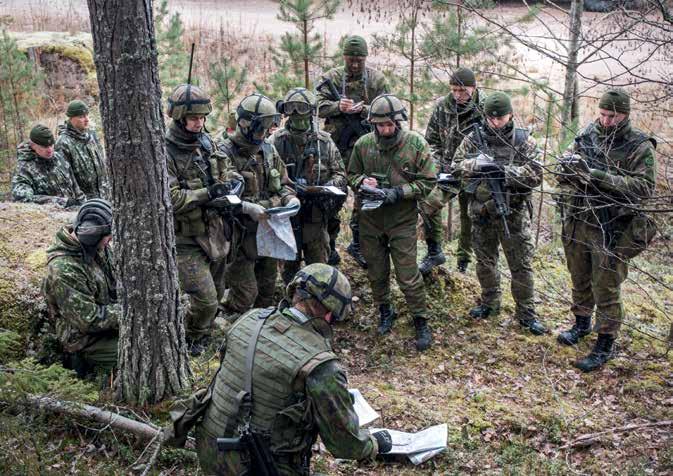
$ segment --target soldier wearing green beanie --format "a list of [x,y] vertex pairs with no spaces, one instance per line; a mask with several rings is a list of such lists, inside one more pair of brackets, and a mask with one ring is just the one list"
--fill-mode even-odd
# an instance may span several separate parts
[[[484,100],[484,122],[465,138],[454,155],[454,174],[462,179],[465,190],[469,192],[468,204],[472,223],[472,237],[476,260],[476,271],[481,287],[481,302],[469,312],[470,316],[476,319],[484,319],[499,313],[502,296],[500,284],[500,275],[497,266],[501,245],[511,272],[511,292],[516,305],[515,316],[521,326],[538,336],[546,332],[545,326],[539,321],[535,310],[534,283],[532,264],[534,249],[531,230],[532,191],[542,183],[542,168],[539,160],[540,150],[526,129],[514,127],[511,100],[506,93],[494,92]],[[505,176],[500,183],[505,194],[506,210],[498,209],[489,182],[494,167]]]
[[[468,68],[460,68],[454,71],[450,79],[450,93],[437,101],[425,133],[425,137],[431,148],[433,160],[438,173],[452,173],[451,164],[456,150],[466,135],[483,120],[483,94],[476,88],[476,78],[474,72]],[[442,209],[457,193],[460,213],[460,233],[456,251],[457,267],[460,272],[465,272],[471,260],[472,249],[471,230],[471,222],[468,211],[468,202],[466,193],[458,187],[454,190],[443,190],[436,186],[427,199],[418,203],[424,219],[424,231],[428,252],[418,268],[423,275],[430,273],[433,268],[442,264],[447,260],[441,248],[444,237],[442,221]]]
[[79,186],[88,199],[97,198],[104,198],[109,196],[109,183],[105,155],[96,133],[90,126],[89,109],[85,102],[81,100],[73,100],[68,105],[66,111],[67,121],[59,126],[59,137],[56,143],[56,148],[70,165]]
[[[323,75],[323,79],[331,81],[340,97],[336,97],[325,87],[317,91],[318,109],[318,116],[325,119],[325,132],[330,134],[339,151],[347,169],[354,144],[362,136],[372,129],[362,123],[367,117],[370,103],[378,96],[389,92],[388,83],[381,72],[366,66],[368,51],[367,43],[361,36],[353,35],[344,40],[342,49],[345,66],[332,69]],[[360,250],[358,211],[359,206],[356,200],[350,222],[352,233],[352,241],[346,250],[362,268],[366,268],[366,261]],[[336,250],[336,241],[340,227],[337,209],[328,221],[328,230],[330,238],[330,251],[328,264],[335,265],[339,263],[341,258]]]
[[593,329],[598,335],[592,351],[584,358],[575,363],[576,367],[585,372],[593,371],[603,366],[613,355],[613,345],[624,318],[624,309],[621,298],[621,286],[628,274],[629,260],[643,251],[654,237],[656,229],[650,217],[637,209],[643,201],[653,195],[656,182],[655,140],[644,132],[632,126],[630,120],[630,98],[623,89],[610,89],[602,95],[598,104],[599,116],[576,137],[573,150],[559,163],[559,204],[564,212],[563,231],[562,236],[567,265],[572,281],[572,311],[575,317],[574,326],[558,335],[558,341],[565,345],[574,345],[592,332],[592,315],[596,318]]
[[55,150],[53,133],[48,127],[42,124],[38,124],[30,130],[29,140],[20,144],[17,149],[17,168],[12,180],[12,196],[15,201],[42,203],[54,203],[64,207],[78,204],[85,198],[76,182],[70,166],[59,151]]

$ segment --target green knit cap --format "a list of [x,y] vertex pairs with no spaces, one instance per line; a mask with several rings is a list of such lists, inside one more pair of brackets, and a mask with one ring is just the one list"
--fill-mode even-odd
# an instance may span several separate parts
[[467,68],[460,68],[454,71],[450,79],[450,85],[458,86],[471,87],[476,87],[476,78],[474,73],[471,69]]
[[343,44],[343,56],[368,56],[368,47],[366,41],[363,37],[356,35],[352,35],[345,40]]
[[38,124],[33,127],[30,133],[30,140],[34,143],[40,146],[45,147],[53,146],[55,142],[53,133],[48,127],[42,124]]
[[619,113],[623,113],[627,114],[630,113],[630,98],[627,92],[622,89],[617,88],[606,91],[602,96],[599,102],[599,108]]
[[513,112],[512,106],[510,98],[505,92],[497,91],[488,96],[484,102],[484,111],[487,116],[492,117],[500,117]]
[[87,105],[83,101],[79,100],[72,100],[68,105],[66,113],[67,117],[75,117],[87,115],[89,113],[89,109]]

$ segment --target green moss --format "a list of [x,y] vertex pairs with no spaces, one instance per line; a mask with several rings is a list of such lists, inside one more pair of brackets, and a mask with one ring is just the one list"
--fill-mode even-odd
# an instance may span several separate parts
[[87,49],[81,46],[72,46],[60,44],[42,46],[42,51],[48,53],[54,53],[71,60],[79,64],[87,75],[95,74],[96,70],[92,53]]

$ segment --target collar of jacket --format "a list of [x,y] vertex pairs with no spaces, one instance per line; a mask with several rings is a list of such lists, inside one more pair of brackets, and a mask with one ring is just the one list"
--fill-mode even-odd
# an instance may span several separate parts
[[452,114],[456,114],[460,117],[470,115],[475,112],[479,105],[479,98],[480,90],[475,88],[472,96],[468,102],[461,105],[456,102],[452,94],[447,94],[445,104],[447,108]]
[[86,142],[90,141],[91,135],[89,131],[90,130],[80,131],[73,126],[69,120],[65,123],[65,129],[63,133],[79,141]]
[[485,120],[483,129],[486,140],[492,145],[510,145],[512,142],[512,136],[514,132],[514,121],[510,120],[503,128],[499,129],[495,129],[489,126]]
[[626,119],[614,127],[606,128],[603,127],[598,120],[595,123],[595,128],[598,134],[599,139],[603,142],[607,142],[620,141],[624,139],[631,131],[630,119],[626,117]]
[[261,145],[252,144],[245,138],[238,128],[237,128],[233,135],[229,136],[236,147],[239,153],[243,157],[251,157],[255,155],[260,151]]
[[187,131],[183,126],[176,121],[172,121],[168,129],[166,136],[166,140],[180,149],[191,151],[198,149],[201,145],[199,138],[202,133],[195,133]]

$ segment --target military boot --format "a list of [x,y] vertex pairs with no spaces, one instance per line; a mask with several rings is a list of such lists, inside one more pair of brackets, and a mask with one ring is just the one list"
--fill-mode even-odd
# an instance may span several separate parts
[[360,267],[367,270],[367,263],[365,257],[362,255],[361,250],[359,236],[359,229],[355,228],[352,228],[352,234],[353,238],[351,243],[348,246],[346,250],[353,258]]
[[380,320],[379,325],[377,329],[377,334],[381,336],[389,333],[392,329],[393,323],[397,316],[395,311],[391,304],[385,303],[379,305]]
[[430,348],[432,343],[432,331],[430,327],[427,322],[427,319],[422,317],[414,317],[414,324],[416,332],[416,343],[415,341],[416,348],[420,353]]
[[199,338],[187,338],[186,341],[188,349],[190,355],[196,357],[201,355],[206,349],[211,339],[207,336],[203,336]]
[[481,304],[469,310],[470,317],[477,319],[485,319],[493,315],[497,315],[500,309]]
[[576,315],[576,321],[571,329],[561,332],[557,337],[558,342],[564,345],[575,345],[584,337],[591,333],[591,316],[580,316]]
[[541,322],[535,317],[529,317],[531,318],[519,319],[519,324],[524,328],[529,330],[532,334],[537,335],[542,335],[546,333],[547,329],[542,322]]
[[446,259],[442,251],[440,243],[430,239],[426,240],[428,251],[426,255],[423,259],[419,267],[420,274],[426,275],[430,273],[434,267],[438,266],[446,262]]
[[469,259],[465,258],[459,258],[457,261],[457,268],[459,272],[464,273],[466,272],[469,264]]
[[575,363],[574,366],[584,372],[590,372],[598,369],[604,365],[609,360],[613,358],[613,346],[615,337],[607,334],[598,334],[598,338],[594,347],[588,356]]
[[330,249],[329,255],[328,257],[327,264],[331,265],[332,266],[338,266],[341,260],[340,256],[337,250],[336,249],[335,239],[330,239],[329,245]]

